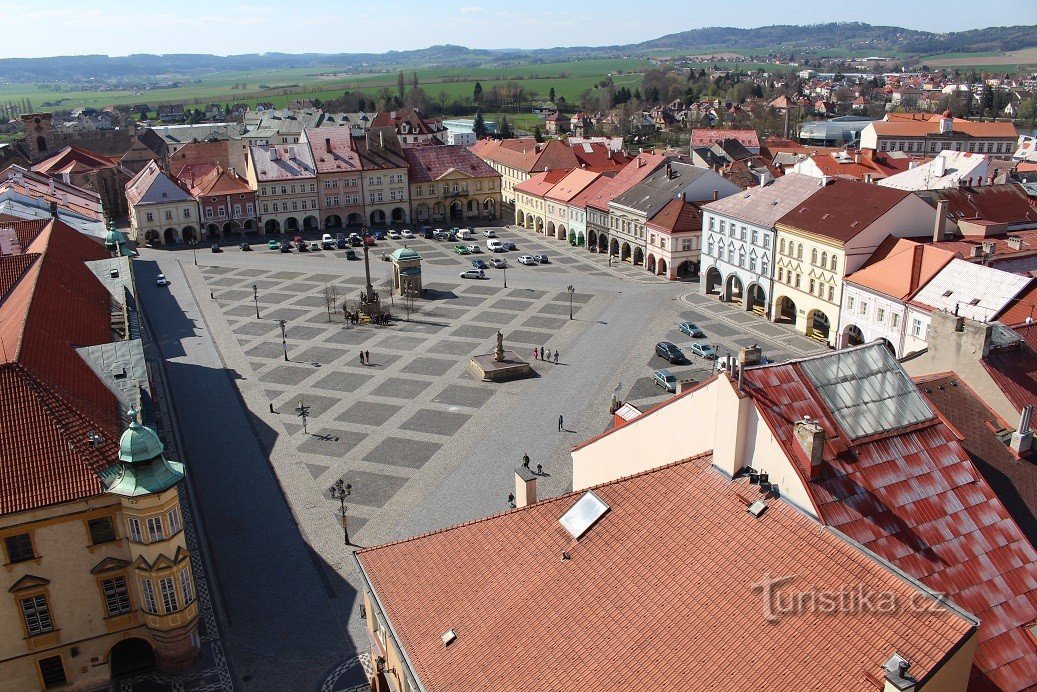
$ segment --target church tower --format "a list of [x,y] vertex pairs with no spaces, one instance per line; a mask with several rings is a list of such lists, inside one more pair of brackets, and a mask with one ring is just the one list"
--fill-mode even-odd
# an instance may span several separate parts
[[128,412],[131,423],[120,439],[118,464],[105,474],[106,492],[120,496],[136,583],[140,607],[144,614],[146,627],[154,646],[157,666],[164,672],[180,672],[194,663],[200,654],[198,635],[198,607],[193,576],[184,531],[178,489],[184,477],[183,464],[165,459],[163,445],[155,431],[138,422],[139,411],[132,409]]
[[31,161],[35,163],[46,158],[55,152],[54,139],[52,124],[52,113],[35,113],[21,116],[25,129],[26,144],[30,154]]

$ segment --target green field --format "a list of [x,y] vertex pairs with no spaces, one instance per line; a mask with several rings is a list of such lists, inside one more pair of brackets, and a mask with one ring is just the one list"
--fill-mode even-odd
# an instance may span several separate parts
[[[45,102],[61,104],[49,106],[52,110],[70,110],[83,107],[101,108],[108,105],[177,103],[242,102],[253,104],[264,100],[282,106],[292,99],[307,98],[331,99],[345,89],[362,91],[373,95],[383,88],[396,89],[397,72],[362,74],[337,74],[330,68],[298,68],[278,71],[232,72],[213,73],[181,87],[134,91],[59,91],[60,85],[0,85],[0,102],[30,100],[36,109],[42,109]],[[434,98],[444,91],[451,97],[471,96],[475,81],[481,81],[484,89],[489,89],[495,81],[515,79],[528,89],[546,98],[551,87],[568,100],[577,100],[582,92],[610,73],[618,85],[640,84],[640,74],[619,74],[648,68],[652,63],[642,59],[603,59],[594,60],[479,68],[449,68],[416,70],[419,82],[428,95]],[[244,91],[232,89],[233,84],[246,84]],[[404,70],[409,85],[414,70]],[[284,87],[297,85],[286,95]],[[262,84],[273,88],[261,91]]]

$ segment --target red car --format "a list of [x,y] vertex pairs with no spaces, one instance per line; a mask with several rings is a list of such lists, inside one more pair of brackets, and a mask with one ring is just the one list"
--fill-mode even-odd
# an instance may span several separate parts
[[365,236],[363,239],[364,244],[367,246],[375,246],[376,244],[375,240],[373,236]]

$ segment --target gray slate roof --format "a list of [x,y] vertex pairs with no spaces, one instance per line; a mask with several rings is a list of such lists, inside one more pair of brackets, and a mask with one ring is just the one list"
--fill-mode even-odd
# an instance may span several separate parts
[[713,171],[685,163],[672,161],[656,170],[624,193],[612,200],[612,204],[630,208],[645,214],[649,218],[676,196],[679,191],[685,188],[699,177]]
[[765,186],[757,186],[702,206],[703,211],[734,219],[760,227],[770,228],[782,217],[795,208],[820,189],[820,179],[797,173],[788,173]]

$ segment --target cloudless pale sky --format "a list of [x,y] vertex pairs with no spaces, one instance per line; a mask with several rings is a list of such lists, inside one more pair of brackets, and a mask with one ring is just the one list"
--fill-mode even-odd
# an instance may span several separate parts
[[691,2],[684,0],[518,0],[508,3],[479,0],[364,1],[348,0],[232,0],[222,3],[211,0],[191,0],[84,3],[80,0],[56,0],[32,5],[0,0],[4,42],[0,46],[0,57],[30,57],[79,54],[186,53],[229,54],[271,52],[377,52],[412,49],[447,43],[479,48],[539,48],[556,46],[625,44],[690,29],[711,26],[753,27],[774,24],[807,24],[834,21],[858,21],[940,32],[999,25],[1037,24],[1037,0],[1002,0],[987,5],[970,0],[871,0],[853,3],[816,0],[735,0]]

